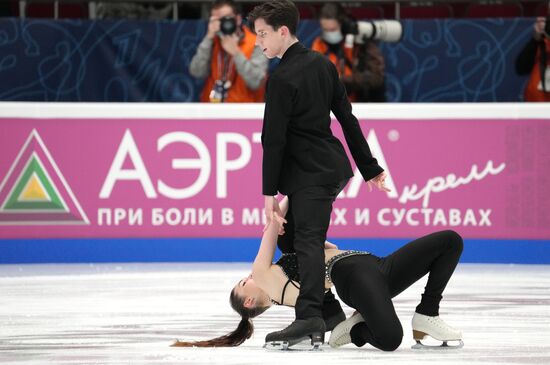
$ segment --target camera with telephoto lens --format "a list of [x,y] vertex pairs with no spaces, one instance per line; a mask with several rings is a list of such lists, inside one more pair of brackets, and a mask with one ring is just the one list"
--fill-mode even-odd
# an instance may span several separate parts
[[394,20],[357,21],[347,17],[342,23],[342,33],[346,35],[353,35],[356,44],[363,44],[367,40],[376,40],[386,42],[397,42],[401,40],[403,33],[403,28],[401,22]]
[[235,17],[229,16],[225,16],[220,19],[220,30],[221,34],[226,35],[230,35],[234,33],[237,29],[237,25]]

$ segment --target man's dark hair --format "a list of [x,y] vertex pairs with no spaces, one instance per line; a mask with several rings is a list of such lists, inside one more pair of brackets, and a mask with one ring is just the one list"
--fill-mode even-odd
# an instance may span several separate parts
[[277,30],[282,26],[286,26],[292,35],[296,35],[296,32],[299,20],[299,13],[297,8],[293,2],[288,0],[272,0],[274,1],[269,1],[257,6],[249,13],[248,18],[249,26],[254,32],[254,22],[258,19],[262,19],[275,30]]
[[241,9],[240,7],[235,1],[231,0],[216,0],[211,4],[210,11],[220,8],[223,6],[227,6],[231,7],[234,14],[237,15],[241,14]]

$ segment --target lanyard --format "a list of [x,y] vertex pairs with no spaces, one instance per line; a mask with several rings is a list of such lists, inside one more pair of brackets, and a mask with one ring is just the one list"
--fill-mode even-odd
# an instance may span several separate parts
[[218,68],[218,75],[217,79],[224,82],[233,78],[234,70],[234,62],[233,57],[229,56],[223,49],[217,54],[218,62],[217,64]]

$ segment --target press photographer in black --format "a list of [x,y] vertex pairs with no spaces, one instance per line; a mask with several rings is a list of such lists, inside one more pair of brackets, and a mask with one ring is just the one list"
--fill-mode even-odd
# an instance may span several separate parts
[[260,49],[255,46],[255,35],[243,24],[239,6],[233,0],[215,0],[211,7],[207,33],[199,45],[196,52],[191,61],[189,68],[190,74],[196,78],[206,80],[199,101],[206,102],[264,102],[264,90],[268,61],[263,55]]
[[322,32],[313,42],[312,49],[327,56],[336,67],[339,73],[340,77],[346,88],[350,101],[355,102],[385,102],[385,64],[383,56],[376,41],[396,41],[400,40],[402,32],[401,24],[396,21],[357,22],[348,15],[339,3],[327,3],[321,8],[319,20]]
[[522,50],[516,60],[516,72],[520,75],[530,75],[524,90],[524,101],[531,102],[550,102],[550,0],[547,7],[547,17],[537,17],[533,26],[533,32],[531,37]]

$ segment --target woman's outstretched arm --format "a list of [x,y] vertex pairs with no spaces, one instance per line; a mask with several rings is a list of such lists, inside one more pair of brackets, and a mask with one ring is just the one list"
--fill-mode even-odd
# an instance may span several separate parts
[[[279,229],[282,224],[287,222],[283,217],[277,217],[263,234],[256,258],[255,259],[252,268],[252,273],[258,275],[267,272],[271,266],[273,261],[274,255],[277,245],[277,241],[279,233]],[[280,203],[280,207],[283,215],[286,215],[288,208],[288,198],[284,197]]]

